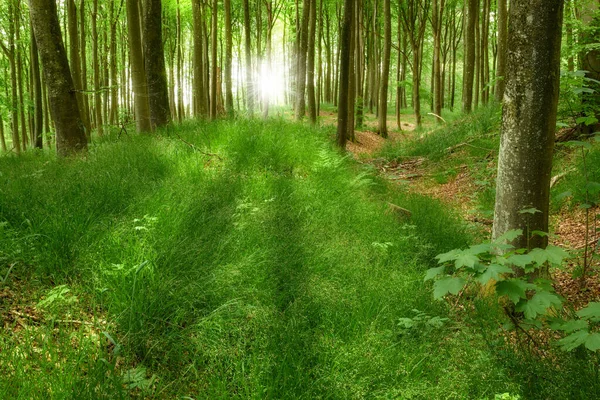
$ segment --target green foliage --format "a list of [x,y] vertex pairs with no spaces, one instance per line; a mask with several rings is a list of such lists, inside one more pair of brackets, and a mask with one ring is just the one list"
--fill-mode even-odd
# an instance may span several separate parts
[[[528,276],[551,266],[561,267],[563,261],[568,255],[564,250],[551,245],[544,249],[534,249],[529,252],[515,248],[505,242],[513,240],[523,233],[519,230],[514,230],[506,233],[495,242],[475,245],[463,250],[454,250],[437,256],[440,267],[429,269],[424,280],[435,279],[434,286],[434,298],[439,300],[448,295],[457,295],[468,286],[476,286],[470,290],[481,290],[476,287],[492,285],[499,296],[504,297],[514,304],[516,311],[523,313],[526,319],[532,320],[547,314],[550,309],[562,306],[562,300],[555,292],[549,281],[542,279],[537,279],[531,282]],[[530,209],[523,212],[533,213],[538,210]]]

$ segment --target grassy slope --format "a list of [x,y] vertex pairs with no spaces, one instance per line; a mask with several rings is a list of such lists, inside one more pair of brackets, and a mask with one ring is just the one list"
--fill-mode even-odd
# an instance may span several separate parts
[[[571,365],[555,368],[510,352],[496,336],[492,316],[456,319],[439,330],[423,327],[406,333],[397,325],[400,318],[413,316],[413,308],[444,318],[449,313],[443,303],[433,303],[430,288],[422,282],[424,270],[431,267],[434,254],[468,243],[464,227],[437,201],[400,192],[331,149],[328,130],[317,131],[283,122],[240,122],[186,125],[156,137],[125,138],[113,144],[109,139],[94,147],[86,160],[55,161],[49,156],[33,154],[0,160],[0,279],[7,274],[9,265],[16,265],[1,288],[0,311],[6,328],[0,337],[0,398],[125,398],[129,396],[215,398],[441,398],[464,399],[493,398],[494,393],[513,392],[552,398],[559,388],[566,397],[576,398],[592,391],[564,373]],[[386,200],[410,209],[414,214],[408,223],[387,211]],[[54,301],[36,306],[59,283],[72,291],[56,295]],[[26,320],[9,317],[16,303],[38,319]],[[204,152],[217,153],[214,157],[194,150],[174,133]],[[537,380],[545,374],[555,385]],[[579,371],[579,379],[588,379],[585,371]]]

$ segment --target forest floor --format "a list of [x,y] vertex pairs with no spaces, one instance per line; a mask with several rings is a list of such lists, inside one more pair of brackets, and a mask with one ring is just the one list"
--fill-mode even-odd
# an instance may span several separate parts
[[[402,399],[598,399],[600,388],[593,360],[586,354],[561,353],[548,342],[543,349],[532,349],[530,343],[503,334],[504,315],[493,298],[473,299],[472,308],[461,309],[453,302],[433,301],[431,285],[422,279],[426,270],[436,265],[435,255],[484,239],[489,228],[494,158],[487,156],[497,143],[495,111],[485,111],[442,128],[394,131],[386,142],[373,133],[372,116],[367,119],[368,131],[358,132],[354,158],[340,154],[331,142],[336,131],[329,125],[317,129],[283,120],[188,122],[149,136],[111,134],[94,144],[85,158],[58,161],[49,153],[0,158],[0,322],[0,398],[185,398],[338,399],[393,398]],[[410,211],[410,216],[396,212],[390,204]],[[567,176],[557,187],[575,182]],[[572,211],[558,202],[555,209]]]

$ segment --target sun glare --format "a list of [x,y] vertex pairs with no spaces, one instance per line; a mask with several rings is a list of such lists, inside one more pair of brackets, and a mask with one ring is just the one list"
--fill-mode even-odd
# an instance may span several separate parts
[[283,74],[283,67],[276,64],[271,65],[271,68],[266,62],[261,65],[258,83],[258,88],[263,96],[268,96],[270,102],[276,104],[282,103],[284,100],[285,90],[285,86]]

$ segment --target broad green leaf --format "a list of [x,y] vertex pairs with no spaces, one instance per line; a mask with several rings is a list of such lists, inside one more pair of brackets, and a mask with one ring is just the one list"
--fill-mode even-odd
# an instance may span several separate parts
[[469,252],[472,254],[477,255],[485,253],[491,253],[494,247],[491,243],[481,243],[483,244],[474,245],[469,248]]
[[479,262],[479,258],[475,255],[474,254],[470,254],[468,250],[464,251],[462,251],[460,255],[458,255],[455,261],[455,266],[457,269],[462,267],[465,266],[469,268],[474,268],[475,264]]
[[528,284],[520,279],[511,279],[503,281],[496,283],[496,289],[498,294],[507,296],[514,304],[517,304],[521,299],[526,297],[526,291],[528,288]]
[[536,264],[540,266],[544,264],[548,259],[548,257],[547,253],[545,249],[535,248],[528,253]]
[[435,258],[438,259],[438,263],[442,264],[443,263],[450,261],[455,260],[460,253],[462,251],[458,249],[454,249],[450,251],[449,252],[437,255]]
[[443,273],[445,269],[445,266],[439,266],[441,267],[432,268],[428,269],[425,276],[424,281],[430,280]]
[[434,283],[434,299],[439,300],[449,293],[455,295],[459,293],[464,286],[466,282],[463,278],[450,277],[439,280]]
[[510,242],[514,240],[523,234],[523,231],[519,229],[515,229],[517,230],[510,230],[506,232],[495,240],[496,243]]
[[519,267],[524,268],[529,264],[531,264],[534,260],[532,256],[528,254],[524,254],[520,255],[518,253],[507,258],[507,262],[514,265]]
[[597,351],[600,347],[600,333],[593,333],[588,336],[585,341],[585,347],[591,351]]
[[501,274],[512,274],[514,271],[510,267],[503,265],[494,264],[490,264],[483,273],[478,278],[477,276],[477,281],[483,285],[487,284],[491,280],[499,281],[502,280]]
[[587,330],[579,330],[568,336],[567,336],[557,342],[561,345],[561,349],[565,351],[571,351],[585,342],[590,334]]
[[556,294],[545,291],[540,291],[535,294],[530,300],[523,300],[516,308],[516,310],[524,313],[525,317],[529,319],[533,319],[541,314],[545,314],[548,308],[554,305],[558,306],[562,304],[561,300]]
[[586,307],[578,311],[577,314],[581,318],[595,322],[600,322],[600,302],[590,302]]
[[559,247],[551,245],[548,245],[546,249],[544,250],[546,254],[548,262],[556,266],[560,266],[562,264],[563,260],[569,257],[569,253]]

